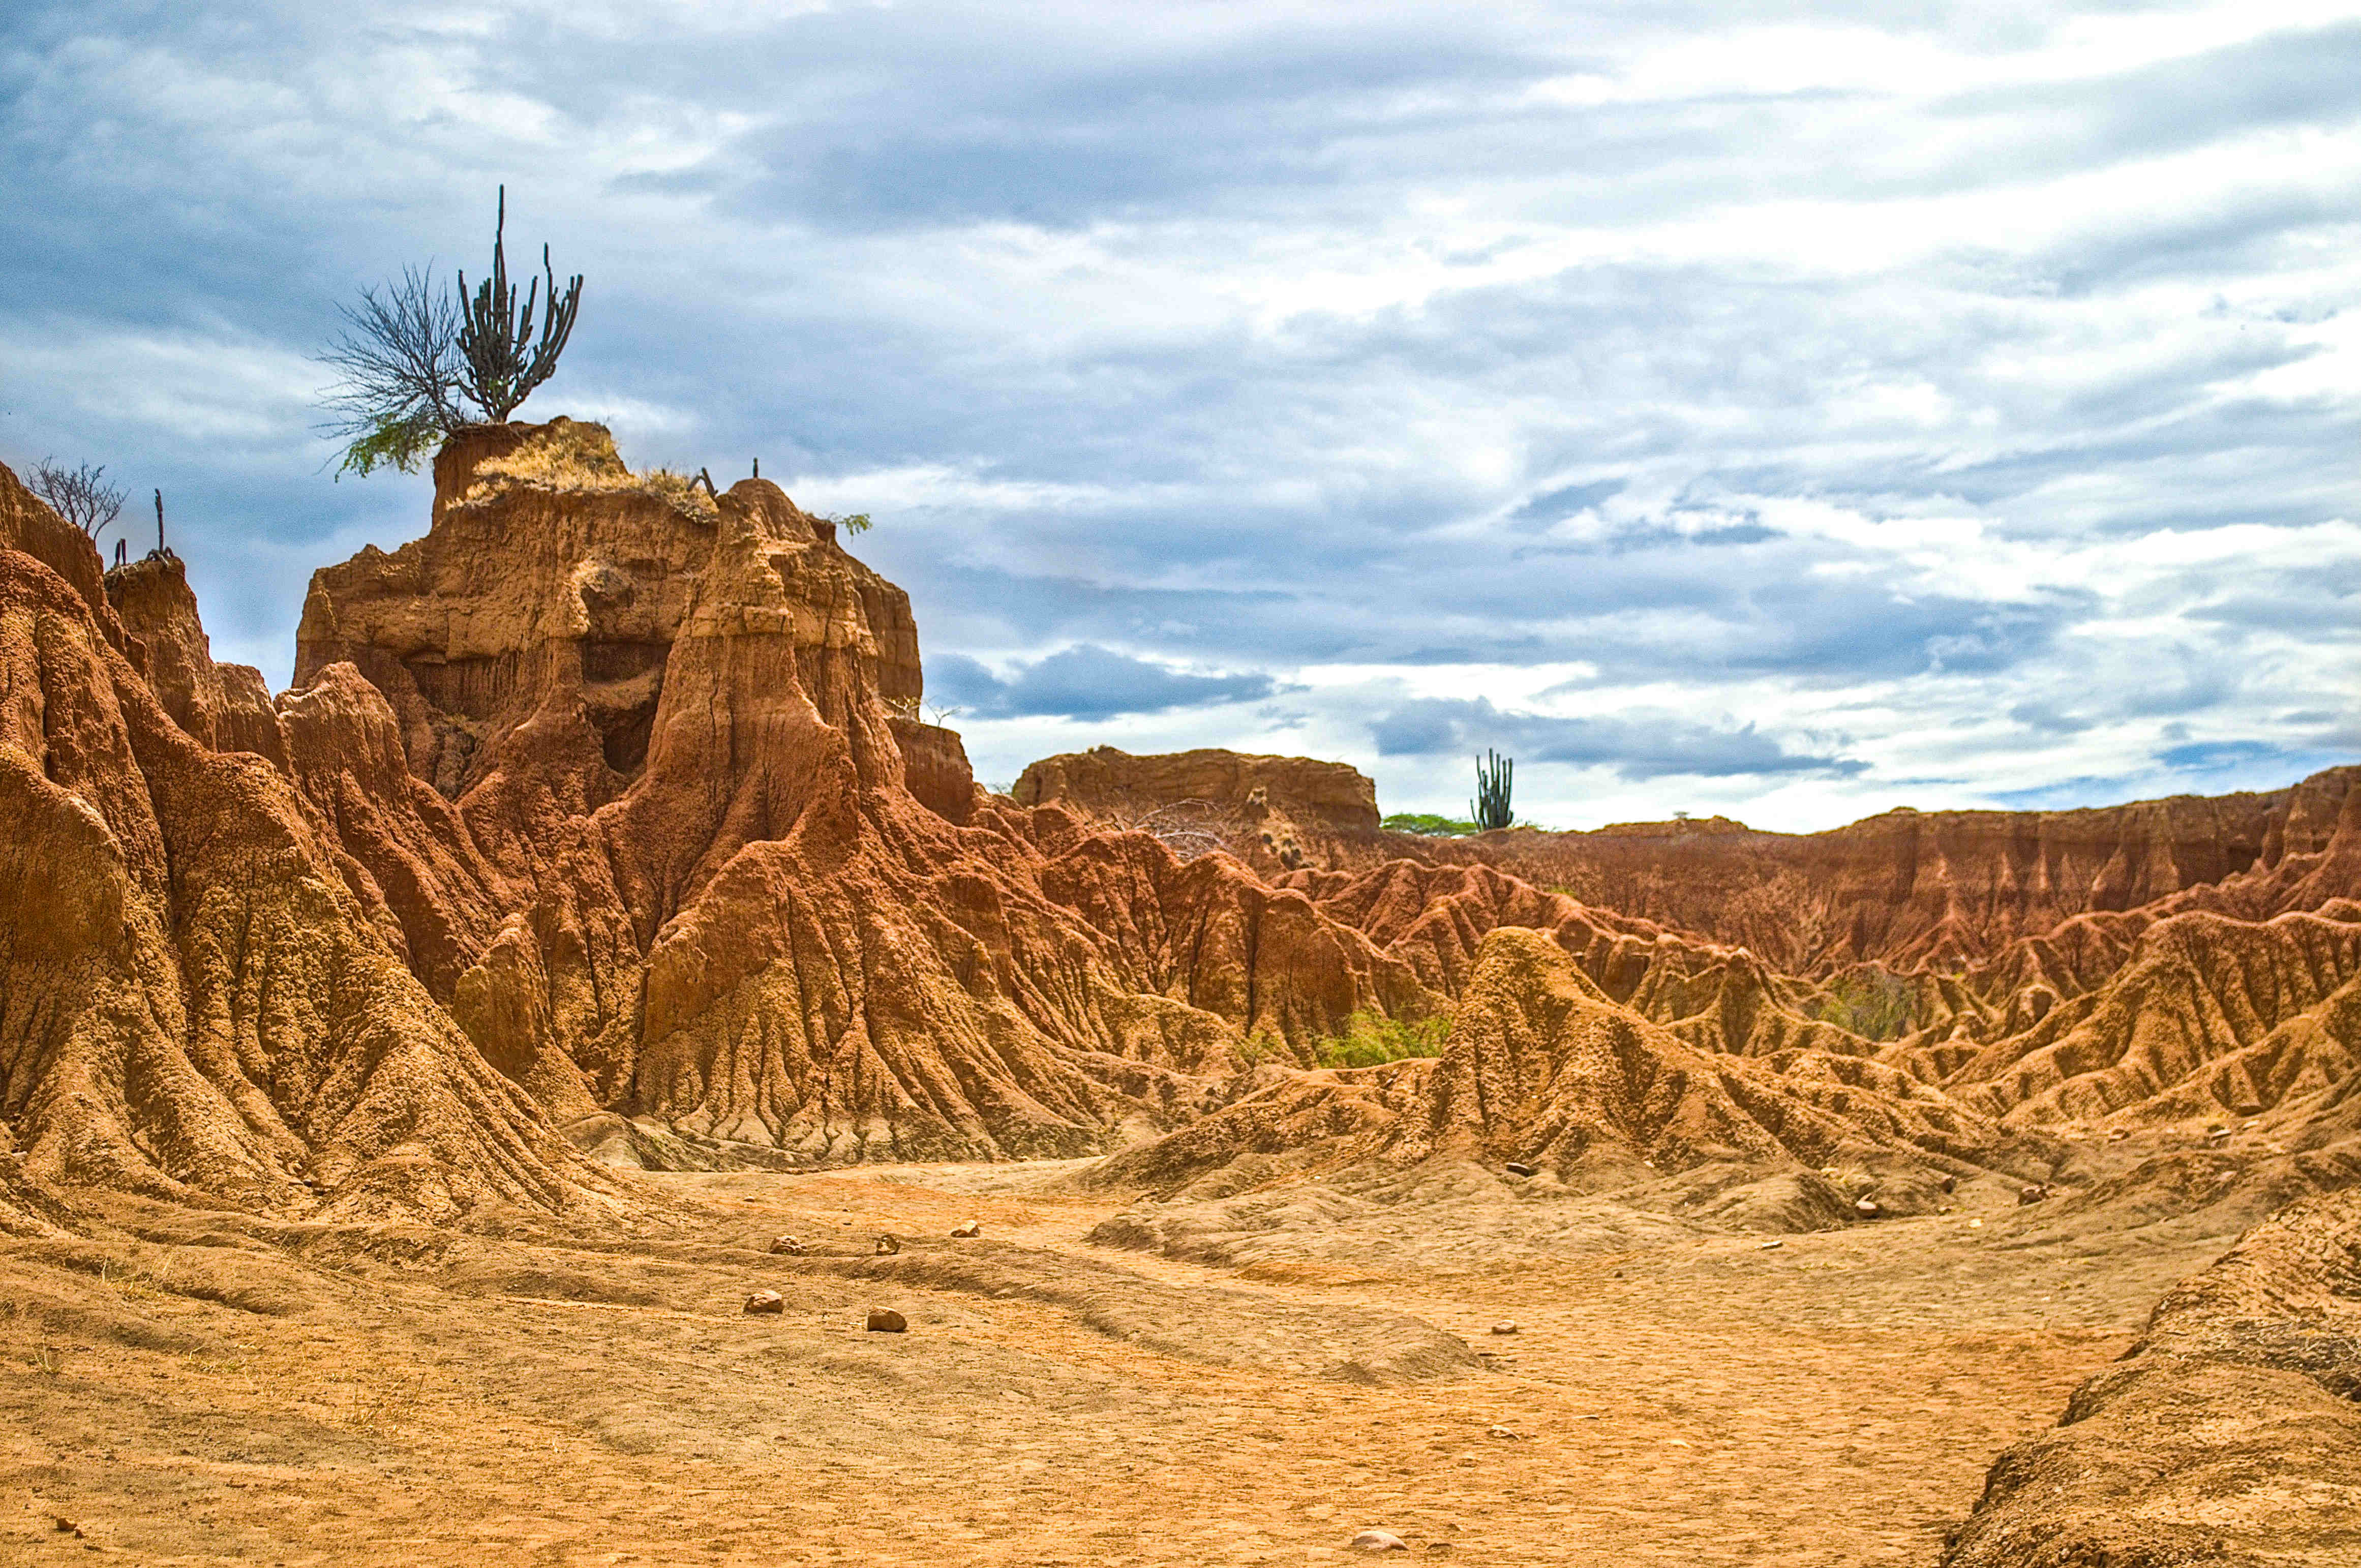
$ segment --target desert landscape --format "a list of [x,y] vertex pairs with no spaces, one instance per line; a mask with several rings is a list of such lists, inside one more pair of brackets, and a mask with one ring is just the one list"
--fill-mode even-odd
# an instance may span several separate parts
[[925,673],[910,599],[771,481],[696,486],[628,467],[601,424],[478,423],[441,445],[426,532],[313,575],[289,690],[214,657],[181,564],[165,552],[117,565],[0,468],[0,1541],[22,1563],[1301,1563],[1377,1554],[1487,1563],[2334,1564],[2361,1555],[2361,765],[2263,792],[2053,812],[1892,812],[1822,834],[1765,834],[1723,818],[1441,838],[1385,829],[1370,780],[1338,762],[1213,751],[1050,756],[997,795],[974,782],[959,733],[921,718]]

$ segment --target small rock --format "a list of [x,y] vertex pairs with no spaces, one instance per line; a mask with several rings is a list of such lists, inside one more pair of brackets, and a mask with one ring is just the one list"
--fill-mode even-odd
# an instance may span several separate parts
[[1854,1207],[1857,1212],[1863,1218],[1874,1218],[1880,1216],[1883,1212],[1882,1205],[1873,1197],[1864,1196],[1856,1201]]
[[1782,1248],[1784,1245],[1784,1240],[1780,1239],[1773,1239],[1760,1243],[1760,1250],[1771,1250]]
[[906,1317],[895,1310],[873,1308],[868,1310],[865,1322],[866,1332],[897,1333],[906,1332],[907,1325]]
[[2036,1203],[2046,1200],[2050,1194],[2050,1188],[2046,1184],[2027,1184],[2020,1190],[2018,1201],[2020,1206]]
[[2208,1128],[2206,1136],[2209,1142],[2217,1143],[2225,1142],[2233,1135],[2230,1128],[2216,1125]]
[[1521,1178],[1529,1178],[1536,1174],[1536,1168],[1521,1162],[1505,1162],[1503,1168],[1508,1174]]
[[897,1254],[901,1249],[901,1242],[897,1236],[889,1232],[879,1235],[876,1239],[873,1249],[875,1255],[887,1255]]
[[980,1235],[980,1223],[974,1220],[968,1220],[952,1228],[949,1234],[952,1238],[973,1238]]
[[780,1235],[774,1240],[769,1248],[769,1252],[774,1255],[802,1255],[806,1253],[806,1245],[794,1235]]
[[1488,1436],[1503,1441],[1521,1441],[1521,1436],[1511,1429],[1504,1425],[1496,1423],[1488,1429]]
[[2130,1135],[2128,1130],[2125,1128],[2118,1127],[2108,1130],[2107,1138],[2110,1143],[2124,1141]]
[[56,1531],[60,1533],[69,1533],[77,1538],[83,1538],[84,1532],[78,1524],[64,1516],[54,1516],[54,1524]]
[[1512,1335],[1521,1332],[1520,1325],[1515,1321],[1504,1321],[1492,1325],[1490,1332],[1495,1335]]
[[784,1312],[785,1305],[784,1298],[777,1291],[765,1289],[754,1292],[747,1298],[742,1310],[746,1314],[779,1314]]
[[1953,1174],[1947,1173],[1940,1178],[1938,1184],[1939,1190],[1947,1195],[1956,1192],[1959,1179]]
[[1384,1530],[1369,1530],[1357,1534],[1350,1543],[1350,1550],[1370,1553],[1409,1550],[1407,1543],[1399,1537]]
[[1972,1218],[1968,1223],[1969,1228],[1979,1229],[1982,1227],[1983,1222],[1981,1218]]

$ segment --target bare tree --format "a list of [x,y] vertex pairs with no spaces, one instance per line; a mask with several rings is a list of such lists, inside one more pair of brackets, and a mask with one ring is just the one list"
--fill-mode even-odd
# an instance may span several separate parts
[[[347,443],[338,471],[365,475],[384,465],[412,472],[445,437],[474,422],[505,421],[533,390],[552,376],[575,323],[583,280],[576,274],[561,298],[544,246],[545,297],[540,281],[530,281],[521,305],[504,266],[505,187],[500,190],[492,275],[468,298],[464,272],[458,275],[456,298],[434,284],[431,269],[405,269],[400,282],[363,291],[359,305],[340,307],[346,329],[320,358],[342,374],[324,400],[332,419],[324,431]],[[537,296],[544,306],[537,333],[533,319]]]
[[118,521],[126,493],[104,482],[104,466],[83,465],[71,471],[45,457],[33,470],[27,486],[60,515],[95,543],[105,529]]
[[431,266],[424,269],[405,269],[401,282],[364,290],[359,305],[338,307],[347,326],[321,359],[344,373],[341,382],[325,398],[333,417],[327,432],[348,442],[338,471],[363,476],[388,464],[408,473],[445,436],[468,422],[461,411],[457,351],[459,322],[456,307],[434,283]]

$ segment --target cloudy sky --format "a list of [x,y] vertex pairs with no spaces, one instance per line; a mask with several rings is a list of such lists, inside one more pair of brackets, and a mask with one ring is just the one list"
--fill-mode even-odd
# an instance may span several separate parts
[[1049,751],[1220,745],[1348,759],[1375,775],[1387,810],[1464,810],[1478,750],[1515,755],[1520,815],[1554,826],[1722,810],[1770,828],[1821,828],[1894,806],[2068,805],[2281,784],[2361,750],[2361,4],[1628,0],[1577,5],[651,3],[228,5],[0,0],[0,461],[96,460],[140,498],[162,487],[220,655],[288,679],[304,580],[314,566],[423,530],[423,477],[333,480],[316,403],[337,304],[410,263],[481,268],[497,183],[509,184],[511,234],[589,278],[565,367],[521,412],[605,418],[630,460],[742,477],[754,455],[807,508],[874,515],[859,553],[912,593],[937,700],[994,783]]

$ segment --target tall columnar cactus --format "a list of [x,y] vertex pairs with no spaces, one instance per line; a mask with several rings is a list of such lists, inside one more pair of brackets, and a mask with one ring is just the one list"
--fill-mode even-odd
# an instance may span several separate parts
[[1513,760],[1500,757],[1488,749],[1487,759],[1478,759],[1477,764],[1477,795],[1471,803],[1471,817],[1479,831],[1504,828],[1510,826],[1512,819],[1510,806]]
[[561,301],[545,244],[544,260],[546,287],[537,342],[533,331],[533,306],[541,280],[530,282],[521,310],[506,272],[504,253],[505,185],[500,187],[492,274],[468,301],[463,271],[458,278],[459,293],[465,303],[457,341],[466,365],[465,392],[494,422],[501,422],[554,372],[577,315],[583,278],[575,274]]

